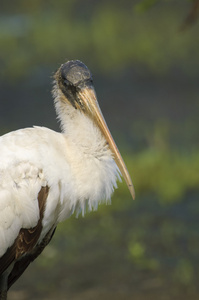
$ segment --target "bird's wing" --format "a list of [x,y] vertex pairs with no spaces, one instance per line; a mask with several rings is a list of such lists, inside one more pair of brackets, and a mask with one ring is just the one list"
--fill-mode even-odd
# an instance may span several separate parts
[[[34,228],[38,222],[40,213],[38,199],[38,195],[42,187],[50,186],[50,190],[46,214],[48,219],[53,215],[55,210],[59,200],[59,181],[65,177],[65,173],[68,174],[68,169],[65,165],[65,160],[64,155],[61,151],[65,148],[64,140],[60,134],[46,128],[41,127],[18,130],[0,137],[0,226],[0,257],[3,256],[7,249],[13,245],[21,229],[25,229]],[[45,228],[45,232],[42,233],[43,238],[50,229],[52,225],[50,223],[49,228]],[[47,219],[44,224],[49,223]]]
[[41,243],[36,246],[32,252],[28,253],[15,263],[15,264],[8,278],[8,290],[14,283],[22,274],[32,261],[34,261],[41,253],[48,244],[52,238],[54,234],[56,228],[52,227],[52,228],[46,235],[43,239]]
[[[42,229],[42,222],[47,198],[49,190],[48,186],[44,186],[46,187],[42,187],[38,194],[38,196],[39,216],[36,226],[29,228],[25,228],[21,227],[17,235],[16,234],[11,238],[15,238],[14,242],[13,243],[10,247],[6,249],[6,251],[0,259],[0,274],[1,274],[11,265],[13,261],[19,259],[25,254],[31,253],[31,252],[37,243],[39,239]],[[6,232],[5,230],[5,236],[6,234],[10,235],[9,229],[8,228]],[[5,245],[4,249],[6,247],[6,243]]]
[[16,243],[19,255],[22,251],[20,243],[22,241],[29,240],[31,235],[31,231],[24,233],[21,229],[28,229],[36,227],[40,218],[40,205],[38,200],[39,190],[43,191],[42,187],[46,187],[46,182],[41,179],[42,171],[30,163],[26,162],[15,163],[15,166],[12,165],[5,170],[0,170],[0,257],[15,243]]
[[[1,155],[0,162],[0,274],[10,265],[13,260],[21,257],[26,253],[31,251],[37,243],[40,243],[55,223],[57,216],[55,213],[58,203],[60,190],[58,185],[59,177],[56,166],[59,163],[62,167],[61,155],[57,154],[56,149],[59,148],[58,143],[60,136],[47,129],[39,128],[33,128],[13,132],[0,138],[0,151]],[[45,205],[47,196],[49,196],[47,205]],[[52,147],[53,142],[56,147]]]

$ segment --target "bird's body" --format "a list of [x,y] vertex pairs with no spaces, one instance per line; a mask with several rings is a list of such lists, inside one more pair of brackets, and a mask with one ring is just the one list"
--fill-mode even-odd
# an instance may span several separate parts
[[[103,131],[92,118],[90,113],[85,113],[81,102],[77,101],[80,108],[74,106],[73,99],[68,93],[69,88],[67,86],[67,95],[59,82],[60,78],[66,80],[66,75],[70,74],[70,70],[65,71],[64,64],[57,74],[54,90],[55,105],[58,116],[61,122],[62,133],[56,132],[44,127],[36,127],[23,129],[12,132],[0,137],[0,281],[2,281],[0,291],[0,299],[4,299],[5,292],[23,272],[31,261],[35,259],[50,240],[58,223],[66,219],[73,213],[85,213],[86,209],[90,210],[95,209],[101,201],[109,201],[120,174],[120,165],[116,164],[109,140],[103,135]],[[78,83],[78,93],[81,94],[84,87],[79,88],[80,84]],[[89,70],[83,64],[77,61],[83,69]],[[74,96],[74,89],[71,96]]]
[[[38,242],[39,243],[52,226],[64,220],[68,217],[76,210],[77,214],[81,209],[84,214],[86,203],[89,209],[96,208],[99,201],[105,199],[109,199],[116,181],[117,173],[117,167],[113,159],[110,151],[107,147],[103,138],[100,137],[101,133],[94,128],[86,133],[83,128],[76,133],[82,137],[82,141],[77,145],[73,140],[75,133],[69,138],[63,134],[55,132],[49,129],[41,127],[23,129],[7,134],[0,138],[1,159],[0,166],[0,206],[2,207],[0,211],[0,257],[4,254],[8,247],[12,245],[18,233],[21,228],[30,228],[35,227],[39,219],[39,212],[37,196],[41,188],[47,186],[49,187],[49,193],[43,220],[43,228]],[[99,135],[99,141],[95,138]]]

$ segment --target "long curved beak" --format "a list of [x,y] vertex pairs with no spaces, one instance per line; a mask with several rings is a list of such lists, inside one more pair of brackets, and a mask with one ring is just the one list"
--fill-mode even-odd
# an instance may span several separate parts
[[78,93],[80,98],[81,106],[78,108],[85,112],[86,113],[90,115],[90,116],[100,129],[106,140],[113,154],[116,163],[122,175],[125,180],[133,199],[135,199],[135,190],[128,171],[126,166],[120,153],[109,130],[101,111],[99,106],[94,88],[89,86],[90,87],[83,87]]

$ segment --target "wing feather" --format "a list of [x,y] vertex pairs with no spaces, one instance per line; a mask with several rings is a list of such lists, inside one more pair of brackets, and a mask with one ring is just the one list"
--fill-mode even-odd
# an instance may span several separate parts
[[47,185],[46,187],[42,187],[38,195],[38,201],[40,216],[39,215],[39,220],[36,226],[32,228],[27,229],[23,228],[21,228],[17,237],[13,245],[7,249],[6,253],[0,258],[0,274],[2,274],[11,264],[11,263],[17,259],[21,258],[23,255],[28,253],[32,251],[32,250],[35,246],[36,245],[41,233],[42,229],[42,219],[43,219],[46,202],[47,197],[49,192],[49,188]]
[[55,228],[53,227],[46,235],[42,242],[35,247],[32,252],[28,253],[16,262],[8,278],[8,289],[13,285],[18,278],[22,275],[25,270],[29,265],[29,264],[37,258],[48,244],[52,238],[56,229],[56,226]]

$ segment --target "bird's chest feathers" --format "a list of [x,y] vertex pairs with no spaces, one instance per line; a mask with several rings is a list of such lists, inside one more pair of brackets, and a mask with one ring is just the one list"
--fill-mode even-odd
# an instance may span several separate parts
[[[70,187],[67,185],[70,189],[70,193],[67,198],[69,197],[69,202],[67,199],[67,206],[69,204],[73,211],[82,211],[83,215],[84,213],[86,205],[89,210],[97,209],[98,203],[109,200],[115,186],[116,188],[116,181],[119,176],[118,173],[118,169],[114,161],[110,150],[100,131],[88,120],[86,122],[78,123],[78,129],[74,128],[71,131],[67,139],[66,156],[71,167],[71,174]],[[62,188],[66,189],[66,185],[64,183]]]

